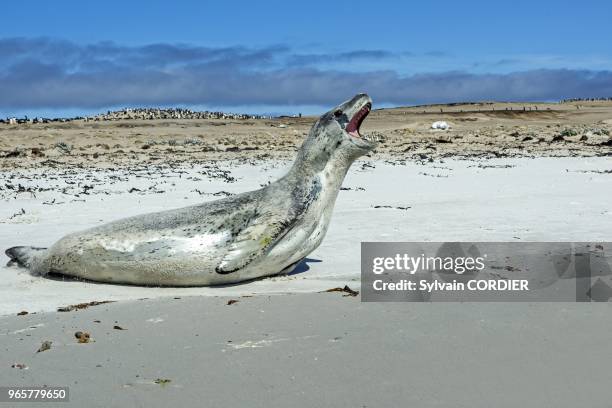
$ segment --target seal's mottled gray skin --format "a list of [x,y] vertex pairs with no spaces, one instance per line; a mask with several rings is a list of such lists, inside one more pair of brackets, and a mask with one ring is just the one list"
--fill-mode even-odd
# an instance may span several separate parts
[[349,133],[346,128],[352,119],[370,111],[371,100],[366,94],[360,94],[320,117],[313,127],[298,153],[295,163],[285,176],[262,189],[195,206],[127,218],[64,237],[48,249],[28,247],[15,247],[6,251],[12,260],[39,274],[53,272],[103,282],[151,285],[193,286],[232,283],[291,271],[295,265],[320,244],[327,230],[335,201],[343,180],[352,162],[375,147],[375,142],[366,137],[355,137],[355,132]]

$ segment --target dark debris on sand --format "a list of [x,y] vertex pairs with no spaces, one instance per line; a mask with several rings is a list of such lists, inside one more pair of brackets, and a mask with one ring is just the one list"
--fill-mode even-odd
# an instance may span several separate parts
[[323,292],[341,292],[346,293],[342,296],[344,297],[349,296],[354,297],[358,295],[360,291],[356,291],[345,285],[342,289],[342,287],[331,288]]
[[95,306],[108,303],[112,303],[115,301],[92,301],[92,302],[76,304],[62,307],[60,307],[56,310],[59,312],[67,312],[84,309],[87,308],[91,306]]

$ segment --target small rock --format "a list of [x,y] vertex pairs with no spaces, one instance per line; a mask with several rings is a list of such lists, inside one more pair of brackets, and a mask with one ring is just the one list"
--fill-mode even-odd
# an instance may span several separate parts
[[552,143],[557,142],[561,142],[565,141],[564,137],[561,135],[555,135],[552,139],[551,141]]
[[40,347],[37,351],[37,353],[43,352],[48,350],[51,348],[52,342],[50,341],[43,341],[43,342]]
[[38,157],[44,157],[45,155],[40,148],[32,148],[31,151],[32,155]]
[[76,339],[77,337],[78,343],[89,343],[91,339],[90,333],[86,332],[77,331],[75,334]]

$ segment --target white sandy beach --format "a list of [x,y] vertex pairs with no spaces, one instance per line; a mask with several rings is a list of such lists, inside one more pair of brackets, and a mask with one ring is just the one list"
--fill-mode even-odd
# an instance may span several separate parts
[[[365,241],[604,241],[612,240],[612,175],[596,171],[609,170],[609,158],[509,158],[489,160],[446,160],[423,164],[374,161],[357,162],[350,170],[338,199],[328,233],[323,243],[294,274],[224,287],[202,288],[151,288],[51,279],[33,276],[19,267],[0,267],[0,314],[13,314],[24,310],[29,312],[52,311],[59,307],[83,302],[183,296],[229,296],[316,292],[343,285],[358,287],[360,278],[360,242]],[[82,172],[66,170],[45,170],[44,175],[21,171],[16,178],[11,172],[3,173],[3,182],[24,186],[51,187],[49,191],[17,193],[0,202],[0,248],[18,245],[48,246],[65,234],[131,215],[180,207],[218,198],[211,194],[221,191],[235,193],[257,188],[282,174],[290,162],[269,162],[237,165],[229,162],[221,166],[237,181],[229,183],[223,178],[205,176],[206,168],[184,166],[161,173],[133,174],[106,171]]]

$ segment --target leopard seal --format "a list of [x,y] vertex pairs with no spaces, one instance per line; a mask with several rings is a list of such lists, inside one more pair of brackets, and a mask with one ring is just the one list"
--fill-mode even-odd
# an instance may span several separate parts
[[41,275],[56,273],[99,282],[162,286],[201,286],[234,283],[261,277],[290,272],[299,262],[320,245],[328,227],[335,201],[344,178],[354,160],[372,150],[378,144],[374,137],[362,136],[359,132],[360,125],[371,110],[372,100],[367,94],[359,94],[324,114],[316,121],[298,152],[296,160],[286,175],[261,189],[189,207],[130,217],[65,236],[48,248],[18,246],[5,250],[12,262],[28,268],[32,273]]

